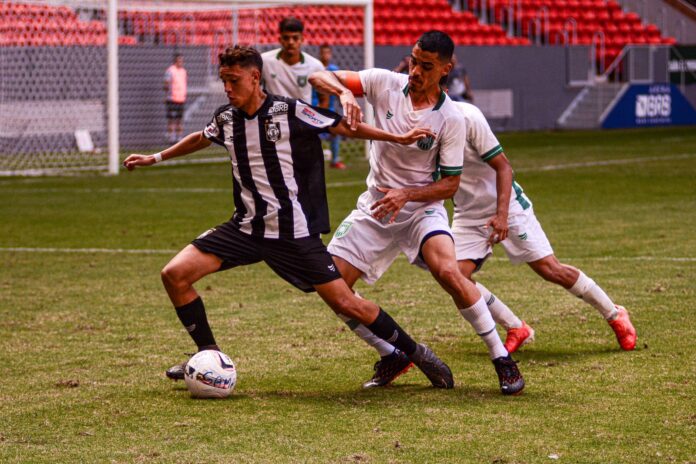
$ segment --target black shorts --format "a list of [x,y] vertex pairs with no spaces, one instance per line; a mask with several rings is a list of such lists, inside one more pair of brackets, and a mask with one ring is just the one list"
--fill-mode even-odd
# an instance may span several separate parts
[[323,284],[341,278],[331,256],[318,235],[295,239],[273,239],[254,237],[240,231],[235,224],[230,221],[207,231],[191,243],[202,252],[214,254],[223,261],[218,272],[238,266],[251,264],[263,261],[277,274],[292,285],[305,292],[313,292],[315,285]]
[[166,101],[166,119],[182,119],[183,115],[184,107],[185,103],[178,103],[170,101]]

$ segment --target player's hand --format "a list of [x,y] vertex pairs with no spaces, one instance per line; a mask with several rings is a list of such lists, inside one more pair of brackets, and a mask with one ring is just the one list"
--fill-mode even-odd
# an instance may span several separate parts
[[492,246],[506,239],[508,236],[509,231],[507,217],[501,215],[497,215],[487,221],[485,228],[489,230],[489,237],[488,241]]
[[422,128],[415,128],[400,136],[397,136],[396,142],[400,144],[406,145],[410,145],[418,140],[429,137],[435,138],[436,134],[430,129]]
[[130,171],[134,170],[138,166],[148,166],[152,165],[156,163],[154,156],[150,155],[135,154],[131,154],[124,160],[123,165]]
[[363,120],[363,113],[353,93],[349,91],[344,91],[339,97],[345,119],[351,130],[356,130],[358,125]]
[[385,196],[371,205],[372,216],[376,219],[381,221],[384,218],[390,214],[392,215],[388,223],[394,223],[400,211],[408,201],[408,192],[404,189],[392,189],[381,187],[377,187],[377,190],[385,194]]

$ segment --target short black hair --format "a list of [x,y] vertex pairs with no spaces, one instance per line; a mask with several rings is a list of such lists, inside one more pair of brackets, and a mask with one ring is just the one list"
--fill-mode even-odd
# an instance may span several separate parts
[[238,65],[241,67],[256,67],[261,73],[263,68],[263,61],[259,52],[254,47],[236,45],[235,46],[227,48],[223,53],[219,54],[219,62],[221,67],[228,66]]
[[279,23],[279,33],[288,32],[298,32],[302,33],[304,30],[304,26],[301,20],[295,17],[286,17],[282,19]]
[[173,56],[173,62],[174,62],[179,58],[183,58],[183,55],[180,53],[175,53]]
[[436,52],[440,60],[450,62],[454,51],[454,43],[450,36],[441,31],[435,30],[431,30],[422,34],[416,43],[423,51],[432,52]]

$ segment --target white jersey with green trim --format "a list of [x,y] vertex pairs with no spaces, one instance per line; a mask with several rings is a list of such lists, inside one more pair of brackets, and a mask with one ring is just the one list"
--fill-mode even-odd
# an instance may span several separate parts
[[313,72],[320,71],[325,69],[321,61],[306,53],[301,52],[301,58],[299,62],[293,65],[289,65],[280,58],[282,48],[279,48],[265,52],[261,55],[263,60],[263,70],[262,74],[263,86],[269,93],[303,100],[310,105],[312,98],[312,88],[308,78]]
[[[464,102],[453,102],[466,121],[466,145],[464,153],[464,166],[459,187],[453,199],[454,205],[453,223],[464,225],[483,225],[496,214],[497,206],[496,172],[487,162],[504,151],[481,111],[474,105]],[[509,214],[523,211],[532,205],[520,186],[513,180],[509,210]]]
[[365,97],[374,107],[376,127],[392,133],[403,134],[416,127],[429,128],[436,134],[436,138],[429,137],[407,146],[389,142],[373,141],[370,148],[370,172],[367,179],[367,184],[371,191],[376,187],[399,188],[428,186],[440,175],[459,175],[462,170],[464,146],[465,123],[454,103],[443,91],[434,107],[414,111],[408,91],[408,76],[381,69],[370,69],[358,72]]

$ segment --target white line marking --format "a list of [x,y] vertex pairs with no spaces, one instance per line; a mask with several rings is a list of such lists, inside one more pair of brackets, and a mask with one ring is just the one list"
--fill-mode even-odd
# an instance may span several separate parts
[[[10,193],[14,194],[25,193],[56,193],[63,192],[86,193],[231,193],[231,187],[227,188],[103,188],[36,188],[18,189],[4,183],[0,183],[0,193]],[[696,157],[696,153],[684,153],[667,156],[633,158],[580,162],[515,169],[519,173],[556,171],[558,170],[589,167],[633,164],[646,162],[688,159]],[[327,183],[327,188],[338,188],[365,185],[365,180],[334,182]],[[37,183],[37,179],[31,179],[28,183]],[[25,183],[21,181],[17,183]]]
[[696,157],[696,154],[679,154],[675,155],[660,157],[652,157],[632,158],[608,160],[602,160],[586,162],[570,163],[554,165],[549,165],[524,169],[515,169],[516,172],[541,172],[586,167],[604,166],[630,164],[636,163],[657,161],[687,159]]
[[[30,247],[0,247],[0,252],[35,253],[74,253],[72,254],[87,253],[118,254],[173,254],[181,250],[167,249],[138,249],[108,248],[63,248],[41,247],[36,248]],[[602,256],[604,257],[580,257],[570,258],[564,257],[564,260],[570,261],[579,260],[606,261],[654,261],[677,262],[696,262],[696,257],[644,256],[621,257]],[[506,257],[494,257],[490,260],[497,261],[507,261]],[[401,254],[400,257],[405,257]]]

